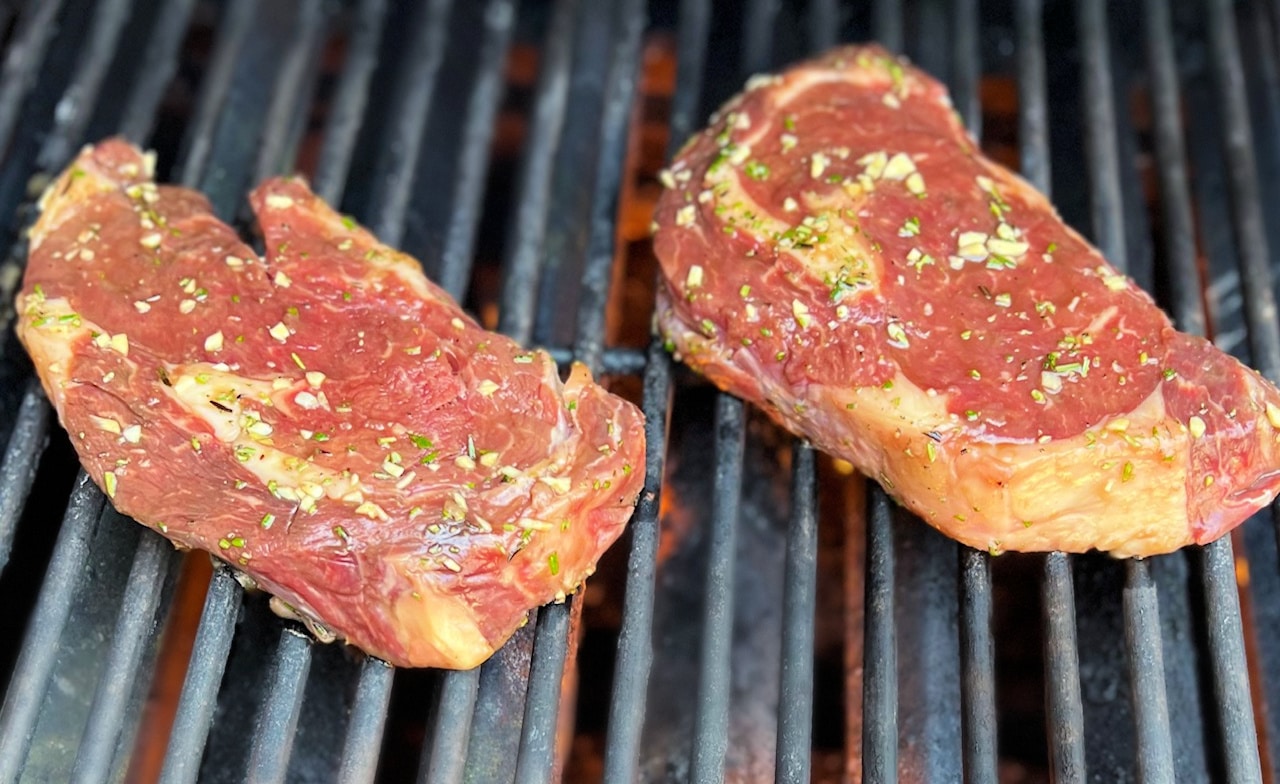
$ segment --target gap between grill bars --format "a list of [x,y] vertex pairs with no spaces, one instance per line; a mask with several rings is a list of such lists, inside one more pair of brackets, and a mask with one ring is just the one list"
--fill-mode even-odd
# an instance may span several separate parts
[[[716,395],[704,547],[695,565],[699,598],[687,739],[660,775],[651,718],[668,684],[664,545],[680,502],[664,480],[682,469],[689,446],[667,430],[702,387],[670,362],[660,343],[614,343],[607,336],[627,248],[620,221],[654,98],[643,90],[651,51],[675,53],[665,150],[668,157],[746,77],[840,42],[874,37],[945,79],[966,124],[1012,158],[1035,186],[1061,195],[1064,213],[1165,305],[1183,331],[1245,338],[1232,348],[1280,381],[1280,345],[1272,268],[1277,115],[1274,8],[1212,0],[1177,7],[1145,0],[1142,17],[1093,1],[745,2],[739,12],[705,0],[411,2],[32,0],[16,12],[0,8],[6,50],[0,72],[0,207],[18,218],[0,236],[10,264],[26,255],[19,227],[32,217],[26,180],[57,171],[86,139],[110,132],[175,150],[167,179],[205,189],[221,216],[235,219],[248,181],[309,165],[319,194],[351,210],[390,243],[422,247],[430,274],[463,303],[495,304],[499,331],[637,387],[649,423],[645,489],[618,558],[618,634],[607,675],[583,687],[609,694],[596,768],[569,766],[609,782],[741,778],[741,617],[755,511],[753,454],[761,438],[750,406]],[[1274,521],[1260,520],[1206,548],[1125,564],[1059,554],[997,558],[954,545],[903,514],[872,484],[867,487],[857,636],[860,688],[844,693],[843,771],[873,780],[1002,781],[1017,732],[1005,715],[1009,585],[1038,595],[1043,690],[1044,745],[1015,761],[1040,761],[1056,780],[1260,780],[1280,774],[1272,747],[1280,674]],[[162,781],[293,779],[552,782],[588,745],[556,745],[587,697],[564,687],[580,667],[584,598],[549,606],[492,661],[469,673],[408,673],[317,645],[297,626],[268,618],[225,567],[211,574],[182,683],[153,771]],[[47,474],[62,470],[58,533],[49,537],[27,621],[0,711],[0,783],[57,769],[47,750],[63,738],[75,749],[61,775],[80,781],[115,779],[134,769],[141,713],[185,584],[203,573],[154,534],[119,518],[82,473],[71,481],[62,435],[5,322],[0,355],[6,442],[0,477],[0,583],[11,587],[49,500]],[[807,444],[787,442],[786,503],[770,517],[779,525],[777,689],[768,726],[767,781],[832,781],[815,762],[829,678],[816,666],[822,592],[818,563],[832,474]],[[496,149],[512,104],[525,122],[508,213],[493,219]],[[536,82],[513,100],[512,61],[520,47],[537,50]],[[173,84],[192,85],[197,88],[176,111]],[[104,636],[96,647],[76,635],[82,626]],[[71,676],[84,694],[58,693]]]

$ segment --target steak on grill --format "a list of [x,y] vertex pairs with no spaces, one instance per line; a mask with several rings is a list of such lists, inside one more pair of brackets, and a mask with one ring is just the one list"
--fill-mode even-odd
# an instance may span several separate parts
[[112,140],[86,150],[46,191],[31,239],[17,330],[86,469],[118,508],[185,547],[204,549],[235,566],[299,616],[396,665],[470,668],[482,662],[526,620],[528,610],[575,590],[623,529],[641,487],[644,446],[642,416],[634,406],[602,390],[579,365],[562,384],[551,357],[481,328],[421,272],[416,260],[379,244],[371,234],[334,212],[297,179],[271,179],[251,194],[268,253],[262,259],[212,214],[206,199],[189,189],[153,185],[148,158],[124,142]]
[[659,301],[658,324],[676,355],[726,390],[763,405],[778,422],[824,450],[848,460],[930,524],[968,545],[989,550],[1106,550],[1118,556],[1144,556],[1216,539],[1269,502],[1280,489],[1280,393],[1260,376],[1203,340],[1177,332],[1151,299],[1062,221],[1043,195],[976,149],[939,82],[876,47],[846,47],[773,76],[756,77],[687,144],[663,177],[666,187],[657,209],[655,246],[666,282]]

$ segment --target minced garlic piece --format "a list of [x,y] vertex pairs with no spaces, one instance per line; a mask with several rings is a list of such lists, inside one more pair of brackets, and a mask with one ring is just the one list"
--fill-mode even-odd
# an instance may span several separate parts
[[1199,438],[1203,436],[1206,431],[1206,423],[1198,416],[1193,415],[1188,422],[1188,427],[1193,438]]

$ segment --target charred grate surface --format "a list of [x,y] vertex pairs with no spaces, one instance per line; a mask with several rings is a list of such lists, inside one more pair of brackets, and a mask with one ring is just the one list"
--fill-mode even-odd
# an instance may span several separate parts
[[[920,780],[925,781],[1259,781],[1280,778],[1280,575],[1276,515],[1263,514],[1215,545],[1137,562],[1064,555],[994,557],[959,547],[903,514],[879,491],[673,365],[647,331],[654,267],[643,232],[658,167],[746,77],[840,42],[877,38],[947,81],[961,115],[989,152],[1053,195],[1065,215],[1161,301],[1183,330],[1204,334],[1280,382],[1273,250],[1280,246],[1280,16],[1266,0],[1109,4],[1099,0],[750,0],[734,5],[701,0],[286,0],[34,0],[0,4],[0,530],[1,639],[0,780],[551,782]],[[35,189],[86,141],[115,133],[159,149],[161,177],[204,189],[221,215],[249,231],[242,197],[250,182],[283,170],[310,171],[317,191],[424,261],[430,274],[490,325],[523,342],[547,346],[559,362],[581,361],[644,404],[649,445],[645,490],[628,531],[584,594],[545,608],[492,660],[473,672],[401,671],[312,639],[203,557],[177,555],[160,537],[119,517],[77,466],[12,333],[12,306]]]

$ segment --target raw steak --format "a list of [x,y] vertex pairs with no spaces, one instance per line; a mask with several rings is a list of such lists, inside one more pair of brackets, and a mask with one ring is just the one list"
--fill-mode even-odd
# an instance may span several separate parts
[[212,214],[204,197],[190,190],[151,184],[149,159],[122,141],[85,149],[43,196],[19,307],[19,334],[86,469],[118,508],[183,546],[208,550],[243,572],[300,617],[395,665],[470,668],[485,660],[526,618],[529,609],[574,591],[623,529],[641,487],[644,445],[641,415],[635,407],[599,388],[579,365],[562,385],[552,358],[482,329],[422,274],[418,265],[329,208],[298,179],[272,179],[251,194],[268,253],[263,260]]
[[677,355],[726,390],[763,405],[780,424],[854,465],[933,526],[968,545],[989,550],[1106,550],[1118,556],[1145,556],[1216,539],[1269,502],[1280,488],[1280,395],[1267,381],[1202,340],[1177,332],[1154,302],[1060,219],[1048,201],[1021,179],[984,157],[965,133],[941,84],[876,47],[842,48],[776,76],[756,77],[685,147],[663,177],[667,188],[657,208],[656,249],[667,282],[659,302],[658,325]]

